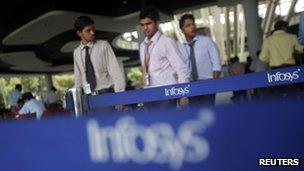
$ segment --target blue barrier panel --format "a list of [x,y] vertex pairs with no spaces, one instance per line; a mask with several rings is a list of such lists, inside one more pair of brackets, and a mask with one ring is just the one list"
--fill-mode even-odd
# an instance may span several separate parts
[[304,66],[302,65],[300,66],[292,67],[268,71],[248,74],[239,76],[230,77],[226,77],[218,79],[214,79],[189,83],[165,86],[158,87],[126,92],[114,93],[105,94],[96,96],[88,96],[88,101],[90,109],[102,107],[107,106],[113,106],[119,104],[130,104],[144,102],[172,99],[188,96],[186,97],[216,93],[229,91],[242,90],[254,88],[267,87],[304,82]]
[[[259,170],[303,170],[304,153],[303,148],[304,141],[303,112],[304,100],[292,101],[284,101],[285,102],[247,104],[228,106],[220,106],[213,109],[191,109],[183,111],[160,111],[148,113],[135,113],[131,115],[93,115],[76,119],[72,118],[35,121],[4,123],[0,125],[0,133],[1,137],[0,144],[0,170],[37,171],[71,170],[75,171],[120,170],[143,170],[147,171],[178,170],[206,170],[210,171],[227,170],[244,170],[248,171]],[[259,164],[266,164],[266,166],[259,166]],[[273,163],[277,166],[269,166]]]

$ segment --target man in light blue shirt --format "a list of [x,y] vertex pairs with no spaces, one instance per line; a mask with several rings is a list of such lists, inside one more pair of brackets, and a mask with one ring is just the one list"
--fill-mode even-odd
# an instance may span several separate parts
[[22,89],[22,85],[20,84],[16,84],[15,87],[15,89],[10,93],[9,98],[9,104],[11,108],[12,109],[17,106],[17,104],[18,100],[22,98],[22,92],[21,94]]
[[19,111],[18,113],[21,115],[34,114],[36,114],[36,118],[39,119],[41,118],[43,114],[46,110],[44,106],[40,101],[36,100],[32,94],[33,93],[28,92],[23,94],[22,99],[23,99],[25,100],[25,104],[23,106]]
[[[194,81],[204,80],[216,78],[219,78],[221,73],[221,63],[220,54],[218,48],[215,43],[210,37],[197,35],[197,31],[193,15],[189,14],[184,14],[179,21],[179,25],[182,31],[186,38],[186,43],[180,44],[179,48],[182,54],[183,59],[191,71],[191,80]],[[201,96],[190,99],[190,104],[200,104],[213,105],[215,98],[215,94],[208,96]]]
[[304,12],[302,12],[300,16],[299,30],[299,34],[298,37],[299,35],[299,40],[302,45],[304,45]]

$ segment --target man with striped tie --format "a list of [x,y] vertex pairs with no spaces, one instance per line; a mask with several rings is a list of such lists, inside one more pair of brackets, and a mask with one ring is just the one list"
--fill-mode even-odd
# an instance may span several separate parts
[[[175,40],[164,35],[159,31],[159,22],[160,18],[157,9],[151,7],[145,9],[140,12],[139,19],[139,23],[146,37],[140,45],[140,57],[143,69],[144,81],[143,80],[144,87],[152,87],[189,82],[190,72],[182,59]],[[165,107],[172,106],[176,105],[176,101],[170,100],[171,101],[155,102],[147,104],[160,108]],[[179,105],[183,106],[188,105],[189,102],[187,97],[182,97],[179,101]]]

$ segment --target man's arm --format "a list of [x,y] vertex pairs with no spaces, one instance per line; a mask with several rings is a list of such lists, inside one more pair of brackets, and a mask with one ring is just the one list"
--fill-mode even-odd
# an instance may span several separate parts
[[209,53],[212,66],[213,76],[213,78],[219,78],[221,73],[221,61],[220,54],[219,50],[217,46],[214,41],[210,38],[206,39],[208,40],[207,47],[208,47],[208,51]]
[[108,63],[107,65],[108,67],[109,76],[110,75],[112,79],[114,84],[114,88],[115,92],[120,92],[125,90],[126,82],[125,83],[125,78],[122,73],[121,69],[119,65],[115,55],[109,43],[107,41],[105,44],[104,50],[105,48],[105,55],[108,60],[107,59]]
[[76,58],[76,53],[74,50],[74,71],[75,83],[75,87],[81,87],[82,85],[82,77],[79,65]]
[[294,36],[294,38],[295,50],[299,52],[299,53],[303,53],[304,47],[304,46],[300,45],[300,44],[296,36]]
[[181,54],[176,43],[173,39],[169,39],[166,45],[167,57],[173,69],[177,74],[178,79],[178,83],[185,83],[190,81],[190,73],[191,73],[189,69],[185,63],[182,59]]
[[268,39],[264,40],[262,47],[262,49],[259,57],[261,61],[268,63],[269,63],[269,58],[270,54],[269,49],[267,44],[267,40]]
[[213,71],[213,78],[220,78],[221,72],[222,71]]
[[30,110],[28,106],[28,102],[25,102],[25,104],[23,106],[18,112],[19,115],[29,114],[30,112]]
[[[174,70],[177,74],[178,79],[178,83],[185,83],[190,81],[190,70],[182,59],[181,53],[180,52],[176,43],[173,39],[169,39],[166,49],[168,53],[168,55],[167,57]],[[179,101],[180,106],[185,106],[189,105],[189,99],[186,97],[182,97]]]

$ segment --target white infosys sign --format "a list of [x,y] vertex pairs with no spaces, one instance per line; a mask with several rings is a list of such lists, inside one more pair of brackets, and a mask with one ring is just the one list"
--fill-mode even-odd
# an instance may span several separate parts
[[189,84],[184,87],[177,87],[173,86],[173,87],[167,89],[166,87],[165,89],[165,96],[184,96],[190,93],[189,87],[190,89],[190,84]]
[[298,69],[296,71],[290,72],[284,72],[286,73],[279,72],[279,71],[273,74],[271,74],[267,73],[267,75],[268,83],[277,82],[289,81],[291,82],[300,78],[299,72],[302,70]]
[[135,118],[131,116],[123,117],[118,120],[117,121],[115,126],[101,126],[96,120],[92,119],[87,122],[87,128],[90,156],[92,161],[98,163],[114,162],[115,163],[127,163],[132,161],[137,164],[168,164],[171,169],[180,169],[185,162],[192,163],[196,163],[201,162],[207,158],[210,152],[210,146],[207,140],[202,135],[214,121],[214,113],[209,110],[202,110],[195,119],[184,120],[177,129],[173,128],[170,123],[161,122],[157,122],[151,125],[143,125],[136,122]]

